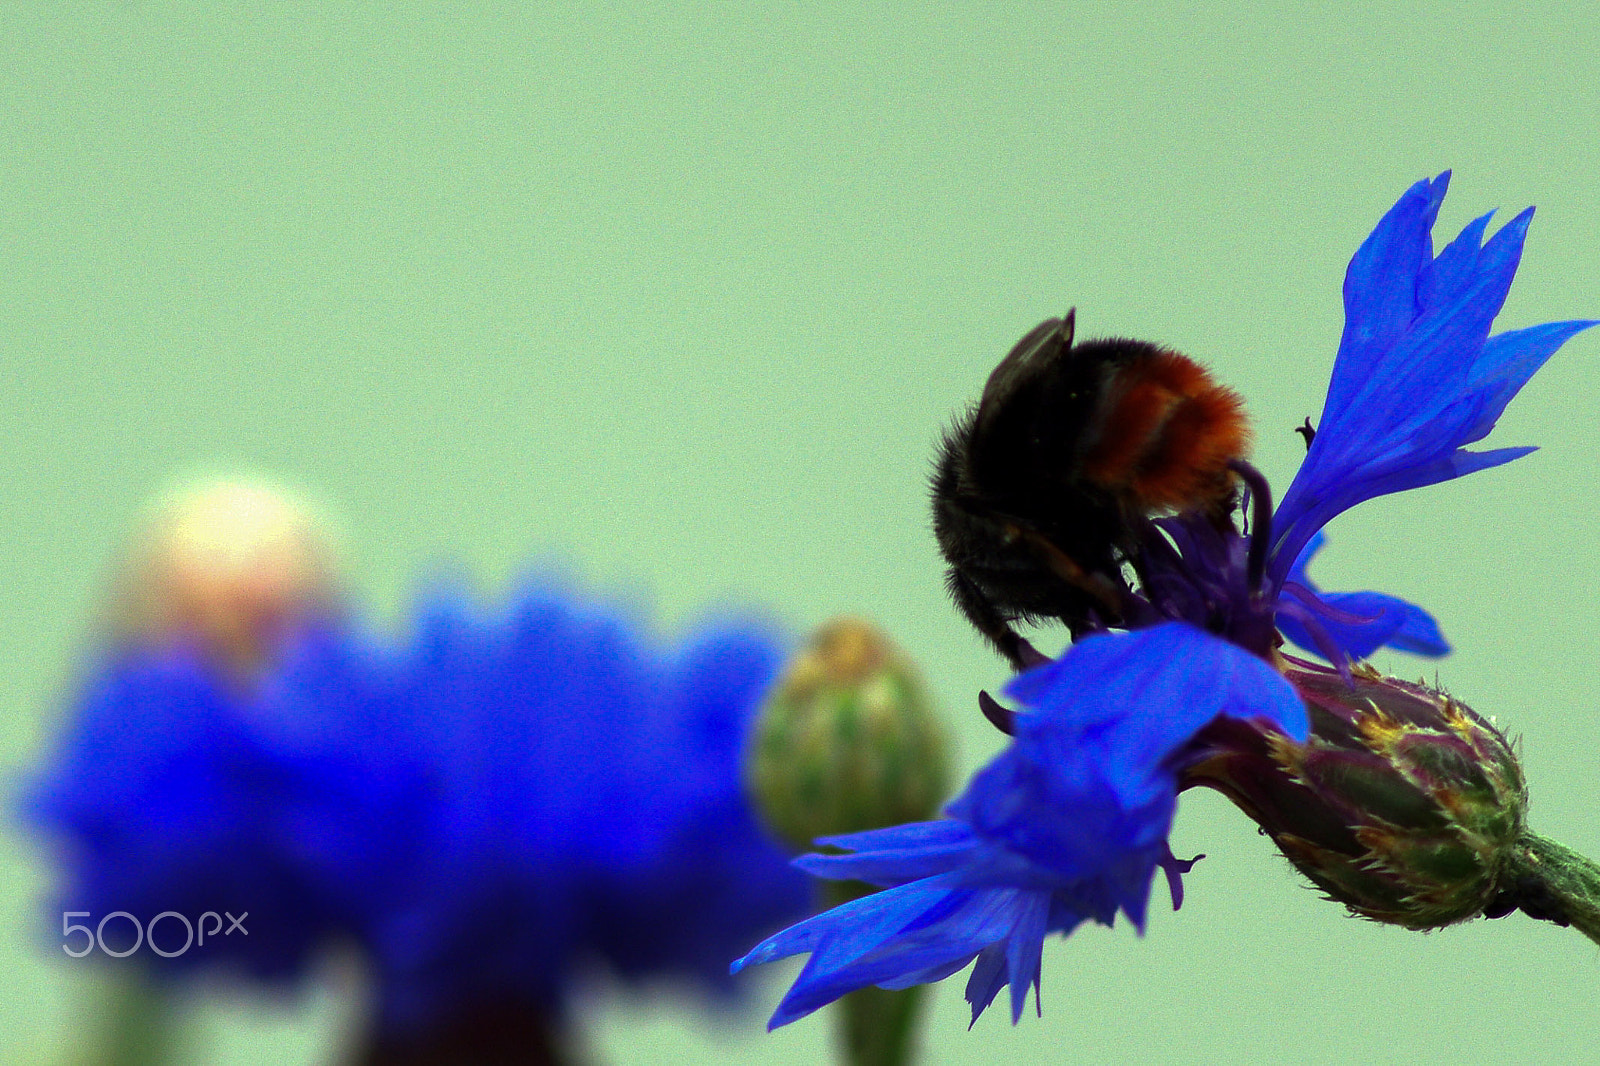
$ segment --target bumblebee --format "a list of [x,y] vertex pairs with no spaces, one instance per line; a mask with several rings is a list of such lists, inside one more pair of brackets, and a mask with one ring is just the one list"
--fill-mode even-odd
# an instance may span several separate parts
[[1060,319],[1050,318],[1025,335],[991,373],[979,401],[944,434],[931,481],[934,531],[948,565],[948,590],[968,620],[1019,670],[1036,663],[1039,657],[1011,624],[1060,620],[1075,638],[1092,629],[1119,624],[1131,589],[1123,567],[1139,570],[1140,539],[1156,515],[1205,510],[1225,522],[1237,501],[1236,479],[1228,465],[1247,449],[1249,434],[1241,399],[1190,358],[1152,343],[1118,338],[1074,342],[1074,311]]

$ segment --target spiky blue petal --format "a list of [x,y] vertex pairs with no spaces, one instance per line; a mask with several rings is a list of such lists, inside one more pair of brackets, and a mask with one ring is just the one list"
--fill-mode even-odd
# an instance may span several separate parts
[[1326,593],[1319,589],[1306,573],[1311,560],[1326,542],[1326,535],[1319,531],[1306,545],[1284,585],[1289,602],[1281,606],[1277,615],[1278,628],[1286,638],[1308,651],[1360,661],[1384,645],[1422,656],[1439,657],[1451,651],[1436,621],[1427,611],[1402,599],[1375,592]]
[[1532,449],[1515,448],[1473,453],[1464,447],[1485,438],[1515,393],[1568,338],[1596,323],[1592,321],[1555,322],[1489,337],[1490,324],[1501,309],[1517,268],[1532,209],[1524,210],[1484,243],[1489,214],[1473,221],[1435,258],[1430,233],[1449,183],[1447,174],[1415,185],[1389,210],[1352,259],[1345,280],[1346,325],[1316,436],[1276,515],[1270,570],[1281,584],[1311,536],[1342,511],[1373,497],[1433,484],[1515,459]]
[[1304,708],[1286,681],[1264,661],[1184,623],[1170,623],[1131,633],[1098,635],[1081,641],[1058,660],[1017,677],[1007,691],[1029,709],[1019,716],[1013,745],[977,774],[942,820],[831,838],[826,842],[855,852],[844,856],[806,856],[799,865],[820,876],[892,886],[778,933],[733,965],[735,969],[806,951],[812,955],[770,1023],[784,1025],[855,989],[874,984],[894,988],[943,978],[978,959],[966,991],[975,1017],[1009,984],[1013,1021],[1020,1017],[1027,989],[1037,985],[1042,940],[1051,932],[1067,933],[1087,919],[1110,925],[1119,911],[1142,930],[1152,878],[1158,867],[1170,867],[1167,839],[1178,796],[1175,760],[1200,730],[1219,715],[1251,719],[1300,739],[1309,729]]

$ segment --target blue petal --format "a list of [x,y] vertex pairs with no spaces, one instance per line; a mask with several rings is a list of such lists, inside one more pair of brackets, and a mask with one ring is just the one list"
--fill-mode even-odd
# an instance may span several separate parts
[[[1060,659],[1016,676],[1006,687],[1007,694],[1031,706],[1036,713],[1019,718],[1019,738],[1040,731],[1086,734],[1107,728],[1133,731],[1137,744],[1158,746],[1164,754],[1180,746],[1217,714],[1270,720],[1297,738],[1304,738],[1306,727],[1304,707],[1276,671],[1255,656],[1187,624],[1174,622],[1127,633],[1101,633],[1074,644]],[[1165,706],[1160,715],[1130,715],[1129,706]]]
[[821,838],[816,843],[857,851],[872,849],[958,843],[970,840],[970,831],[959,823],[943,820],[907,824]]
[[768,939],[732,966],[734,970],[809,950],[813,955],[769,1021],[769,1029],[785,1025],[858,988],[873,985],[895,988],[947,976],[963,967],[989,945],[1005,942],[1017,926],[1018,915],[1034,911],[1028,892],[1011,889],[962,890],[954,887],[948,878],[935,878],[876,893],[837,907]]
[[[1326,542],[1326,535],[1320,531],[1308,541],[1286,582],[1299,588],[1297,594],[1282,601],[1276,622],[1281,633],[1295,645],[1323,656],[1334,650],[1355,661],[1365,659],[1380,647],[1387,646],[1421,656],[1436,657],[1447,655],[1451,649],[1433,616],[1419,606],[1393,596],[1375,592],[1323,593],[1307,575],[1309,563]],[[1314,625],[1321,632],[1313,632],[1308,623]]]
[[1463,447],[1484,438],[1517,391],[1567,339],[1596,323],[1589,321],[1551,323],[1488,338],[1490,324],[1501,308],[1517,268],[1532,209],[1525,210],[1483,244],[1488,215],[1474,221],[1435,259],[1431,251],[1431,230],[1447,184],[1448,175],[1413,186],[1383,218],[1352,259],[1345,281],[1346,325],[1317,434],[1276,515],[1270,574],[1281,584],[1309,538],[1337,514],[1369,498],[1444,481],[1517,458],[1525,449],[1470,454]]
[[1235,646],[1179,622],[1133,632],[1090,637],[1071,647],[1060,660],[1017,677],[1007,691],[1032,709],[1020,715],[1013,744],[974,777],[943,820],[832,838],[827,843],[860,850],[852,856],[808,856],[799,863],[822,876],[865,879],[894,887],[836,908],[770,938],[734,965],[735,969],[806,951],[812,956],[771,1020],[783,1025],[870,983],[893,988],[940,979],[978,959],[966,993],[975,1017],[1009,984],[1013,1019],[1019,1018],[1028,986],[1037,987],[1043,938],[1051,932],[1067,933],[1087,919],[1110,925],[1119,911],[1142,929],[1151,882],[1158,868],[1181,873],[1166,844],[1177,797],[1176,757],[1204,726],[1223,714],[1258,720],[1302,739],[1308,730],[1305,709],[1289,684],[1267,664]]
[[1449,171],[1432,181],[1422,180],[1411,187],[1383,218],[1351,259],[1344,284],[1346,327],[1340,350],[1343,357],[1335,366],[1324,414],[1346,409],[1380,359],[1406,331],[1415,315],[1415,279],[1431,256],[1431,230],[1448,187]]
[[1006,945],[997,943],[986,947],[978,956],[968,980],[964,995],[971,1008],[971,1024],[975,1024],[978,1018],[1011,979],[1007,961]]
[[1487,436],[1506,407],[1520,389],[1568,339],[1598,323],[1594,319],[1552,322],[1508,332],[1489,338],[1478,362],[1473,369],[1472,386],[1482,398],[1476,421],[1470,427],[1463,443],[1473,443]]
[[[1319,619],[1319,624],[1340,650],[1351,659],[1357,661],[1367,658],[1379,648],[1385,646],[1427,657],[1439,657],[1449,654],[1451,649],[1431,615],[1415,605],[1395,597],[1373,592],[1313,593],[1326,607],[1364,621],[1351,623],[1328,618]],[[1301,647],[1322,654],[1322,648],[1301,622],[1287,615],[1279,615],[1279,627],[1284,636]]]
[[1389,602],[1387,608],[1395,611],[1401,615],[1401,624],[1387,640],[1387,645],[1401,651],[1420,656],[1437,658],[1450,654],[1452,647],[1441,631],[1436,620],[1427,612],[1421,608],[1402,600],[1381,597]]
[[795,865],[813,875],[834,880],[856,880],[887,887],[940,874],[958,867],[975,845],[975,838],[969,826],[959,821],[947,819],[936,822],[920,823],[825,839],[818,842],[830,846],[859,849],[857,855],[807,855],[795,860]]
[[1007,977],[1011,990],[1012,1022],[1016,1024],[1020,1019],[1030,985],[1037,989],[1041,975],[1043,938],[1046,934],[1049,915],[1048,897],[1041,893],[1035,893],[1018,903],[1013,934],[1006,942]]

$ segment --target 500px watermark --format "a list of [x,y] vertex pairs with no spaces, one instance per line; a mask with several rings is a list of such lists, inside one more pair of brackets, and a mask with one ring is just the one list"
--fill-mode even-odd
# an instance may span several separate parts
[[[235,916],[228,912],[205,911],[193,923],[187,916],[175,911],[163,911],[143,924],[130,912],[118,910],[106,913],[92,929],[89,925],[72,922],[73,918],[90,918],[91,911],[62,912],[62,949],[69,956],[82,958],[98,947],[102,953],[117,958],[129,956],[145,944],[158,955],[168,959],[182,955],[193,946],[203,947],[207,937],[228,936],[236,932],[249,936],[244,924],[248,911]],[[118,918],[132,926],[132,946],[117,948],[107,946],[105,935],[107,924]],[[177,924],[184,929],[183,943],[175,948]],[[81,947],[76,948],[69,938],[78,933],[83,933]],[[162,937],[166,947],[157,943],[157,926],[164,922]],[[224,915],[229,925],[223,927]]]

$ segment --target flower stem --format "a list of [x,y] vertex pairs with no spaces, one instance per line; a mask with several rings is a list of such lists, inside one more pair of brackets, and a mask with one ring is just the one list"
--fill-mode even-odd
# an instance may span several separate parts
[[97,1054],[91,1054],[86,1060],[100,1066],[154,1066],[170,1060],[176,1040],[172,1006],[163,987],[144,972],[112,975],[107,1003],[101,1004],[103,1032],[102,1041]]
[[[1552,915],[1535,915],[1565,925],[1569,924],[1594,942],[1600,945],[1600,865],[1578,853],[1555,842],[1525,831],[1514,851],[1508,874],[1514,882],[1540,885],[1554,906]],[[1525,903],[1522,909],[1530,911]]]
[[[842,1047],[841,1060],[849,1066],[909,1066],[915,1060],[916,1026],[924,991],[921,985],[901,990],[866,987],[843,996],[834,1007],[835,1022]],[[831,882],[825,887],[829,906],[836,906],[878,890],[859,882]]]

